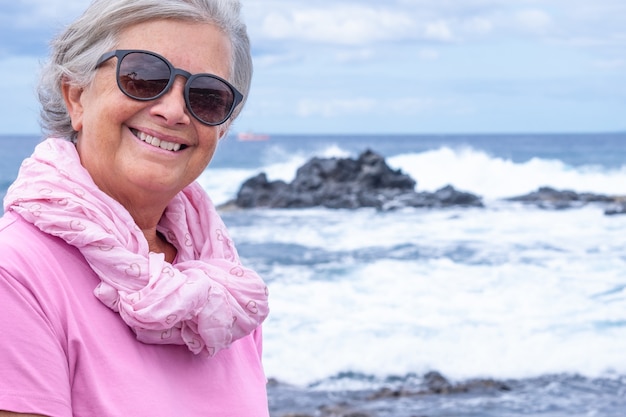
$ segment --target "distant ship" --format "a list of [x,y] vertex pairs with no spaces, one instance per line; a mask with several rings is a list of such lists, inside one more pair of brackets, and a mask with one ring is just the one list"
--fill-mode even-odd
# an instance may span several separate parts
[[270,136],[267,134],[262,134],[250,132],[239,132],[237,135],[237,139],[240,141],[264,141],[269,140]]

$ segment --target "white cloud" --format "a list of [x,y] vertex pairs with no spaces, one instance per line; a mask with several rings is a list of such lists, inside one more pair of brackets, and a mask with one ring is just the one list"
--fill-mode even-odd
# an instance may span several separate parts
[[290,11],[278,11],[269,13],[264,19],[261,30],[264,37],[276,40],[302,41],[352,45],[362,45],[374,42],[393,40],[400,40],[409,36],[414,31],[415,25],[411,18],[403,13],[360,6],[340,4],[336,6],[322,9],[301,9],[295,8]]
[[[611,120],[605,127],[622,126],[625,98],[621,85],[626,85],[626,2],[621,0],[375,0],[241,0],[254,49],[255,73],[250,99],[244,112],[248,126],[259,126],[268,131],[282,130],[303,131],[325,128],[344,131],[359,130],[372,125],[383,108],[394,119],[393,128],[400,130],[465,128],[450,122],[450,115],[466,107],[474,112],[465,118],[470,127],[488,130],[499,122],[492,110],[501,110],[506,119],[514,122],[517,114],[532,113],[534,108],[554,108],[554,121],[567,119],[561,107],[545,101],[550,84],[569,76],[567,85],[589,80],[590,86],[578,95],[579,114],[586,114],[602,128],[602,120]],[[0,56],[27,55],[42,59],[51,34],[82,11],[91,0],[10,0],[0,5],[0,20],[3,24],[0,36]],[[0,72],[3,76],[2,96],[12,98],[4,103],[1,124],[5,130],[16,131],[31,122],[31,131],[39,130],[36,124],[37,103],[34,93],[37,63],[0,62]],[[511,101],[506,94],[497,94],[501,85],[504,91],[524,92]],[[616,99],[602,99],[608,90]],[[525,98],[529,106],[519,102],[518,97]]]
[[39,28],[42,26],[55,26],[61,22],[65,23],[78,16],[89,4],[89,0],[20,0],[20,4],[22,12],[14,16],[14,22],[17,27],[26,28]]
[[326,118],[336,118],[354,115],[360,115],[364,116],[373,115],[380,117],[382,112],[386,113],[388,117],[401,115],[406,116],[415,115],[436,107],[439,105],[438,101],[433,99],[410,98],[386,98],[358,97],[347,99],[314,99],[310,98],[298,100],[297,111],[297,116],[305,118],[319,116]]
[[542,33],[550,27],[552,23],[552,18],[547,12],[537,9],[528,9],[517,12],[515,17],[517,22],[521,25],[522,29],[526,30],[533,33]]
[[303,58],[293,53],[280,54],[274,53],[264,54],[253,57],[254,61],[255,68],[259,68],[291,64],[299,62]]
[[494,28],[494,26],[490,18],[483,17],[475,17],[471,18],[464,22],[464,28],[468,33],[480,35],[486,35],[492,32]]
[[431,40],[447,42],[454,40],[454,36],[449,24],[442,20],[437,20],[439,21],[430,22],[425,25],[424,35],[426,39]]
[[370,98],[356,98],[354,99],[303,99],[298,102],[297,109],[297,115],[301,117],[321,116],[325,118],[345,116],[351,114],[358,114],[369,113],[377,106],[377,100]]

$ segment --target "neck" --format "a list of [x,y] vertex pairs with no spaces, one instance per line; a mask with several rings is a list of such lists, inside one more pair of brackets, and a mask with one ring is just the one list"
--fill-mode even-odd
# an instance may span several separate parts
[[148,243],[149,249],[151,252],[160,253],[164,253],[166,262],[172,263],[176,257],[177,251],[175,247],[169,242],[166,239],[162,234],[157,231],[155,226],[154,228],[147,230],[142,228],[142,231]]
[[165,254],[165,258],[167,262],[172,263],[176,257],[177,251],[175,247],[160,233],[157,230],[157,225],[161,219],[166,208],[159,209],[155,209],[156,206],[152,206],[148,209],[142,210],[131,210],[130,207],[126,206],[127,209],[144,235],[148,244],[149,250],[152,252]]

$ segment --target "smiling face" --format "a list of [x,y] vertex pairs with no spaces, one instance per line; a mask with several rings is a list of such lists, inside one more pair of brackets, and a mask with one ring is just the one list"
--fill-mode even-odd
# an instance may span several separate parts
[[[211,160],[219,140],[226,132],[227,125],[209,126],[202,124],[189,113],[183,95],[186,78],[177,77],[173,87],[164,95],[154,101],[139,101],[129,98],[119,90],[116,80],[116,57],[100,66],[92,83],[84,88],[65,86],[64,92],[73,127],[78,133],[77,149],[82,163],[100,189],[124,205],[137,221],[143,210],[164,209],[171,198],[200,175]],[[192,73],[212,73],[228,80],[231,58],[231,49],[228,37],[215,26],[171,20],[157,20],[132,26],[121,32],[116,49],[138,49],[157,52],[177,67]]]

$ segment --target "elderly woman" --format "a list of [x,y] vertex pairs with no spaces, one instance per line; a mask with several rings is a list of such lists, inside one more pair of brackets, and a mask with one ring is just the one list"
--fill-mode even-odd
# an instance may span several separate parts
[[0,406],[0,416],[39,415],[59,417],[182,416],[250,417],[268,416],[266,381],[261,362],[261,325],[268,313],[266,286],[256,273],[243,266],[216,210],[195,179],[205,170],[218,144],[241,109],[251,81],[251,54],[245,26],[240,20],[240,2],[233,0],[97,0],[52,43],[52,58],[44,69],[40,90],[43,125],[49,136],[23,164],[4,201],[6,213],[0,221]]

